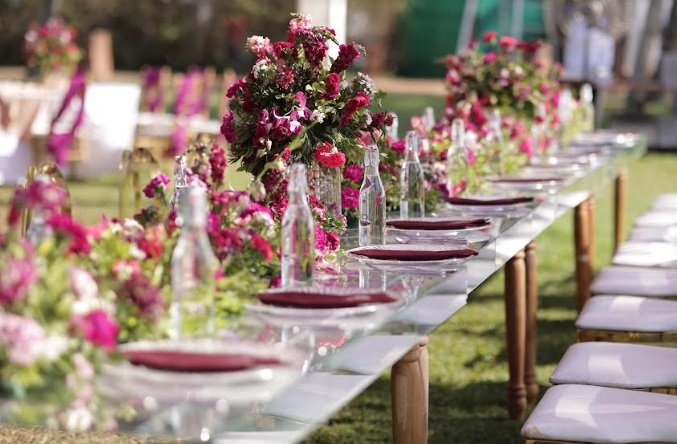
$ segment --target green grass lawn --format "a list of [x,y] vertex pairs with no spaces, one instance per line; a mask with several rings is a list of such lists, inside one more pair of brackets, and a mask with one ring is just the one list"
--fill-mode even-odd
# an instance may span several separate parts
[[[500,272],[470,296],[468,305],[430,336],[430,443],[502,443],[519,442],[520,423],[509,420],[504,407],[508,369],[506,360],[503,291],[503,276]],[[568,346],[574,342],[574,288],[573,225],[571,216],[565,216],[538,239],[540,308],[538,314],[538,378],[544,391],[550,373]],[[381,443],[390,441],[390,397],[388,375],[384,376],[312,435],[308,443]],[[677,190],[677,154],[650,154],[631,168],[627,219],[631,221],[648,207],[657,194]],[[96,222],[103,213],[117,215],[117,192],[115,175],[93,181],[70,184],[75,217],[87,223]],[[596,267],[600,268],[609,262],[612,242],[612,195],[610,188],[597,198],[596,236],[597,244]],[[439,116],[444,98],[409,95],[392,95],[384,100],[386,108],[397,112],[400,117],[400,133],[408,128],[410,116],[421,113],[423,106],[433,105]],[[10,190],[0,188],[0,213],[4,213]]]

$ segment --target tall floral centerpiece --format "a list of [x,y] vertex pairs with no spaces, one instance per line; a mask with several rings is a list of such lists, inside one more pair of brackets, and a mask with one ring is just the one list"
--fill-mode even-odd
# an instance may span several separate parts
[[344,222],[341,212],[341,169],[347,164],[360,163],[364,156],[364,148],[360,141],[361,133],[382,130],[386,113],[373,113],[367,108],[380,98],[370,77],[360,73],[349,79],[345,71],[365,52],[362,47],[353,42],[339,45],[338,56],[333,60],[329,55],[330,44],[337,44],[334,30],[323,26],[312,26],[309,18],[295,15],[290,22],[286,40],[272,42],[267,38],[256,36],[248,38],[247,47],[257,58],[251,72],[231,86],[226,95],[231,99],[230,112],[224,117],[221,132],[230,144],[230,158],[241,163],[241,169],[250,173],[262,184],[265,194],[261,202],[269,203],[278,220],[286,207],[287,165],[298,162],[304,163],[309,171],[310,202],[317,224],[316,241],[320,249],[338,249],[338,235],[343,230]]
[[446,103],[445,116],[447,125],[455,118],[462,118],[467,130],[475,133],[480,144],[495,136],[491,126],[491,115],[494,110],[501,112],[501,129],[507,142],[504,147],[493,148],[508,151],[502,155],[522,159],[516,163],[523,163],[545,144],[534,141],[530,130],[535,123],[553,127],[558,124],[559,77],[561,69],[557,66],[548,66],[539,56],[541,41],[521,41],[509,36],[498,37],[496,32],[487,32],[480,42],[471,42],[467,50],[459,55],[451,55],[446,58],[447,73],[445,78],[448,92]]
[[32,23],[24,36],[24,45],[23,50],[27,66],[32,69],[37,69],[43,76],[48,74],[59,73],[69,74],[75,67],[82,57],[82,51],[76,43],[77,31],[59,18],[50,18],[44,25]]

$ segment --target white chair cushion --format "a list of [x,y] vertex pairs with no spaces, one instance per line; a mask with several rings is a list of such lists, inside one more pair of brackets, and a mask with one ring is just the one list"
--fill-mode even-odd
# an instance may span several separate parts
[[531,439],[593,443],[677,443],[677,396],[629,390],[581,385],[558,385],[548,389],[523,426],[521,432],[523,437]]
[[613,257],[612,262],[617,265],[648,267],[660,267],[673,268],[677,266],[677,244],[665,242],[639,242],[634,241],[622,243]]
[[628,241],[637,242],[662,242],[677,243],[677,224],[665,227],[637,227],[633,228],[628,237]]
[[571,345],[549,378],[553,384],[580,384],[632,389],[638,389],[664,387],[677,387],[677,349],[672,348],[633,344],[601,342],[588,342]]
[[677,211],[662,210],[660,211],[650,211],[637,218],[635,222],[635,226],[640,227],[665,227],[677,224]]
[[654,297],[668,297],[677,296],[677,270],[641,267],[619,266],[609,266],[600,271],[591,284],[591,292],[594,294],[615,294],[634,295]]
[[677,210],[677,193],[669,193],[667,194],[663,194],[658,196],[651,206],[651,210]]
[[677,331],[677,301],[648,298],[633,296],[594,296],[586,304],[576,320],[576,327],[583,329],[619,331],[660,332]]

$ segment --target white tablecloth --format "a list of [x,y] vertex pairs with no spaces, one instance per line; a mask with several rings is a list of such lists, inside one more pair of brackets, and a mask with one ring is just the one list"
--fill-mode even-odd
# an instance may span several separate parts
[[[85,119],[79,134],[85,153],[85,159],[79,167],[80,174],[84,176],[114,171],[118,168],[122,150],[132,148],[135,133],[140,95],[140,87],[134,84],[114,83],[95,83],[88,85],[85,102]],[[0,87],[0,98],[7,103],[17,103],[23,100],[34,100],[38,98],[40,103],[27,137],[21,138],[18,129],[11,125],[6,128],[0,125],[0,184],[13,184],[23,177],[31,161],[30,135],[44,135],[48,133],[51,120],[61,102],[66,90],[49,88],[37,84],[14,82],[1,82]]]

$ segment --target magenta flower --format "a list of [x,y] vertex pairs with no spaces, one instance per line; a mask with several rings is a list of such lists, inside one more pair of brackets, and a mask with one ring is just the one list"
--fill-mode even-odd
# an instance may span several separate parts
[[273,252],[271,247],[268,241],[262,236],[253,231],[250,232],[251,242],[251,246],[255,249],[259,251],[263,257],[265,262],[270,262],[273,256]]
[[350,164],[344,169],[343,176],[344,178],[356,183],[361,183],[363,179],[364,170],[357,164]]
[[209,162],[211,167],[211,178],[214,185],[218,185],[222,183],[224,179],[225,175],[225,171],[227,167],[227,160],[225,150],[217,144],[213,144],[211,150],[209,158]]
[[341,125],[344,126],[348,124],[353,114],[358,110],[369,105],[370,103],[370,97],[362,91],[358,91],[356,95],[348,101],[341,119]]
[[394,151],[401,154],[405,152],[406,148],[405,140],[403,138],[392,143],[390,147]]
[[125,280],[119,292],[121,299],[128,299],[136,306],[141,315],[149,319],[158,319],[164,310],[164,301],[161,293],[159,289],[153,285],[151,281],[139,272],[133,272],[129,278]]
[[359,205],[359,190],[355,188],[345,187],[341,190],[342,206],[343,208],[348,210],[357,208]]
[[284,90],[288,90],[295,80],[295,75],[294,70],[286,66],[281,66],[275,79],[276,83]]
[[111,352],[117,344],[117,337],[119,330],[117,322],[108,312],[100,309],[96,309],[83,316],[77,316],[72,319],[72,323],[85,339],[95,345]]
[[232,111],[224,115],[220,129],[221,133],[230,144],[235,140],[237,133],[233,125],[234,115]]
[[149,183],[146,186],[143,191],[146,197],[151,198],[159,197],[163,196],[168,187],[170,180],[165,174],[161,173],[151,179]]
[[327,237],[325,232],[320,226],[316,226],[315,229],[315,246],[316,250],[321,251],[325,251],[327,246]]
[[339,75],[335,73],[330,73],[326,80],[325,87],[325,91],[322,97],[329,100],[333,100],[339,96],[340,92],[340,83],[341,79]]
[[70,216],[60,213],[56,213],[47,220],[47,225],[53,229],[57,235],[66,237],[70,239],[70,243],[68,248],[68,252],[78,254],[86,254],[90,252],[91,247],[87,238],[87,230],[81,225],[73,220]]
[[328,142],[324,142],[316,147],[314,151],[314,158],[320,165],[326,168],[340,168],[345,164],[346,158],[345,154],[339,151]]
[[351,42],[347,44],[341,44],[339,47],[339,53],[336,59],[332,64],[331,69],[331,73],[339,73],[349,68],[360,55],[360,47],[355,42]]
[[489,64],[495,62],[497,59],[497,54],[494,52],[488,52],[484,55],[483,59],[484,63]]
[[482,40],[483,42],[488,43],[496,39],[497,37],[497,32],[495,31],[489,31],[483,35]]

